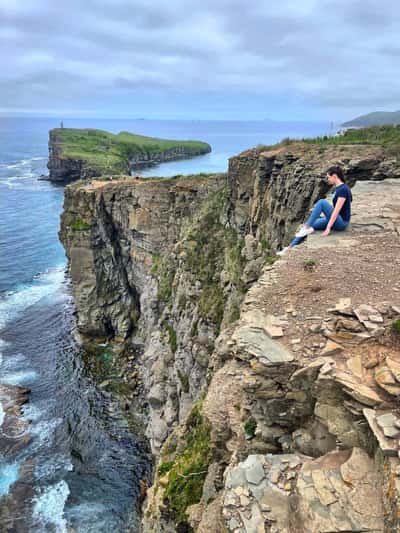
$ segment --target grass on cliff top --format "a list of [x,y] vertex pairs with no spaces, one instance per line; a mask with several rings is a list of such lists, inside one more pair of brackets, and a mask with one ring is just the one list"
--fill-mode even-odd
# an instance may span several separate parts
[[322,146],[337,145],[342,145],[365,144],[382,146],[391,149],[396,153],[400,153],[400,125],[396,126],[387,126],[376,126],[365,128],[350,129],[346,131],[341,135],[331,136],[323,136],[312,138],[294,139],[286,138],[274,145],[259,146],[258,149],[263,150],[272,149],[302,143],[313,144]]
[[90,165],[111,172],[127,172],[129,159],[135,156],[147,156],[152,153],[181,147],[185,148],[188,155],[212,150],[207,143],[196,141],[183,141],[153,138],[126,132],[114,134],[101,130],[93,129],[58,128],[51,130],[52,136],[56,138],[58,144],[61,149],[61,157],[86,161]]

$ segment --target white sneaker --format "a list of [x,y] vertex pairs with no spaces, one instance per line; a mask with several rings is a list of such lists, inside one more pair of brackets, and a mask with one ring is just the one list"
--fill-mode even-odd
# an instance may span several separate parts
[[282,256],[289,251],[290,247],[286,247],[284,248],[280,251],[275,254],[278,256]]
[[299,238],[308,236],[309,235],[314,232],[314,228],[307,226],[303,226],[295,235],[295,237]]

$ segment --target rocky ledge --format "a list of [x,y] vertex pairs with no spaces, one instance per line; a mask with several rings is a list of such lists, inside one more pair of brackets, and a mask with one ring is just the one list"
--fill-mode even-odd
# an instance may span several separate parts
[[49,131],[49,156],[48,165],[50,181],[67,182],[82,179],[88,179],[105,175],[120,174],[129,175],[135,170],[164,162],[192,157],[205,154],[211,152],[211,145],[198,141],[178,141],[153,138],[122,132],[116,135],[101,130],[89,129],[58,128]]
[[[301,532],[396,531],[399,527],[399,427],[400,303],[399,267],[400,163],[382,147],[368,145],[323,147],[299,143],[288,146],[248,151],[230,160],[228,175],[152,180],[93,181],[91,185],[77,183],[67,187],[60,235],[68,255],[80,330],[85,337],[114,340],[123,349],[141,345],[135,373],[148,423],[145,430],[155,456],[156,472],[145,505],[143,527],[147,532]],[[278,261],[273,250],[286,243],[315,200],[329,192],[322,178],[328,165],[342,163],[354,187],[353,221],[350,230],[325,237],[317,236]]]

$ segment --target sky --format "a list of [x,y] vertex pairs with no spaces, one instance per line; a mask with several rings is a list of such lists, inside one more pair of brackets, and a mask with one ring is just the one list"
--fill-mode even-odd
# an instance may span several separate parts
[[398,0],[292,0],[74,0],[59,2],[52,0],[0,0],[0,39],[1,61],[0,88],[0,114],[31,114],[55,116],[87,116],[140,118],[317,120],[342,121],[371,111],[400,109],[400,34],[398,27],[400,4]]

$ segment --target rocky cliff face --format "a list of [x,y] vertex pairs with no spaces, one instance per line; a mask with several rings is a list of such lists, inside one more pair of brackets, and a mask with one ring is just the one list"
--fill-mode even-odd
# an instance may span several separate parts
[[62,157],[61,150],[61,140],[54,131],[49,131],[49,141],[48,145],[49,149],[48,165],[47,166],[49,170],[49,179],[56,182],[73,181],[83,178],[89,178],[100,175],[95,169],[90,170],[85,168],[84,160],[71,159]]
[[[299,144],[274,150],[251,150],[231,159],[228,175],[160,180],[124,180],[67,186],[60,236],[68,254],[80,332],[91,338],[108,338],[124,345],[142,346],[137,366],[148,417],[147,432],[157,463],[154,487],[150,490],[143,523],[146,531],[190,531],[189,523],[196,531],[394,531],[396,500],[395,461],[376,442],[376,416],[391,414],[396,403],[375,388],[387,378],[377,378],[387,356],[395,359],[395,341],[388,332],[400,304],[387,287],[398,282],[385,277],[385,289],[377,287],[379,299],[365,296],[340,303],[349,293],[324,292],[323,272],[329,271],[330,251],[323,251],[322,280],[312,279],[312,273],[319,264],[312,246],[292,263],[280,260],[272,266],[274,249],[287,241],[314,201],[328,192],[323,178],[328,165],[341,162],[351,180],[378,180],[399,176],[400,165],[377,147],[354,146],[321,148]],[[341,245],[339,281],[363,269],[345,261],[362,232],[377,227],[394,235],[397,208],[389,209],[384,202],[368,215],[371,220],[359,219],[359,237],[349,232]],[[385,345],[388,355],[378,357],[377,370],[360,376],[357,347],[363,341],[373,353]],[[363,516],[354,495],[372,502],[372,517]],[[375,305],[366,319],[358,308],[362,304]],[[392,226],[376,222],[383,208]],[[367,241],[363,256],[365,261],[375,244]],[[374,274],[364,274],[372,283],[384,262],[383,258]],[[354,473],[361,468],[367,473],[367,484]],[[374,492],[378,486],[384,490],[378,498]],[[358,208],[365,214],[370,203]],[[338,313],[330,314],[337,303]]]
[[191,151],[190,153],[183,147],[178,147],[161,151],[153,151],[133,157],[129,159],[129,174],[135,170],[142,168],[167,162],[202,155],[211,151],[211,148],[204,150]]

